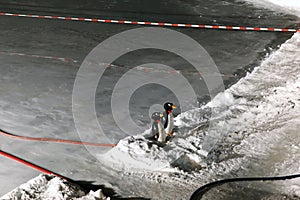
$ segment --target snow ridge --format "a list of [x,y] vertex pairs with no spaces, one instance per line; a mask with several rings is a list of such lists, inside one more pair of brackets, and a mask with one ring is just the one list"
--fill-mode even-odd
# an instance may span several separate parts
[[283,11],[281,12],[292,14],[297,16],[300,17],[300,1],[298,0],[243,0],[249,2],[250,2],[257,6],[264,7],[278,11]]
[[54,176],[44,175],[46,174],[42,174],[37,177],[20,186],[7,194],[0,198],[2,200],[10,200],[14,199],[29,200],[35,199],[36,200],[60,200],[64,199],[81,200],[108,200],[111,198],[106,198],[100,190],[95,192],[91,191],[87,194],[77,185],[68,182],[64,180]]
[[[110,151],[105,157],[106,161],[113,163],[113,167],[119,167],[126,170],[135,171],[177,172],[181,170],[188,171],[195,171],[200,174],[202,179],[214,179],[230,173],[234,174],[239,173],[243,176],[272,176],[299,173],[299,163],[294,161],[300,159],[300,140],[298,133],[300,121],[300,33],[295,33],[293,37],[281,46],[279,50],[273,53],[249,74],[223,93],[219,94],[208,104],[200,108],[183,113],[176,118],[176,123],[180,129],[189,131],[179,132],[176,139],[163,148],[156,145],[151,145],[141,136],[126,138],[119,143],[117,147]],[[285,183],[272,186],[272,190],[284,191],[288,194],[299,196],[300,185],[299,178]],[[203,149],[205,138],[211,134],[219,138],[208,156]],[[212,130],[208,128],[209,120],[214,121]],[[252,168],[257,170],[241,170],[241,166]],[[216,113],[214,119],[209,118],[212,111]]]

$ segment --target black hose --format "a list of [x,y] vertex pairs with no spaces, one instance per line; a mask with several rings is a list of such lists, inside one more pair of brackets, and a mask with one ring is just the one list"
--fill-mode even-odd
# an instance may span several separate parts
[[207,184],[199,188],[191,195],[190,200],[201,200],[201,199],[206,192],[215,187],[222,185],[226,183],[237,182],[243,182],[262,181],[275,181],[286,180],[291,179],[300,178],[300,174],[296,174],[292,175],[285,176],[271,177],[254,177],[236,178],[226,179],[220,180],[213,182]]

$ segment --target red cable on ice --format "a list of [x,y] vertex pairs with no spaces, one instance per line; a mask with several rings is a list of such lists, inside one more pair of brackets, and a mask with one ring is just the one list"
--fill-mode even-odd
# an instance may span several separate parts
[[46,174],[53,175],[54,175],[61,178],[68,180],[69,179],[61,175],[51,171],[47,169],[32,163],[16,156],[1,150],[0,151],[0,155],[1,155],[10,159],[18,162],[31,168]]
[[114,147],[118,145],[116,144],[111,144],[101,143],[97,143],[85,142],[72,140],[60,139],[49,138],[33,137],[21,136],[5,132],[6,131],[0,130],[0,135],[3,135],[11,138],[23,140],[32,141],[39,141],[48,142],[59,143],[63,143],[77,145],[98,146],[96,147]]
[[208,29],[229,30],[251,31],[259,31],[280,32],[300,32],[300,29],[277,28],[273,28],[269,27],[265,28],[257,27],[233,26],[212,25],[200,24],[179,23],[159,22],[135,21],[125,20],[103,19],[92,18],[76,17],[53,16],[47,15],[20,14],[12,13],[0,12],[0,16],[25,17],[28,18],[53,19],[72,21],[78,21],[91,22],[110,23],[121,24],[142,25],[156,26],[169,27],[176,27],[195,28]]

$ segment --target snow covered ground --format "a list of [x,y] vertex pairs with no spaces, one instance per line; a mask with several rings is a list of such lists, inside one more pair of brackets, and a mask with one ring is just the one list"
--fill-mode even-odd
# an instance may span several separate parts
[[[179,179],[185,178],[191,180],[202,178],[195,184],[182,185],[183,189],[192,189],[210,180],[224,177],[247,176],[273,176],[300,173],[300,139],[299,135],[300,125],[300,33],[296,33],[293,37],[280,47],[280,49],[274,52],[249,74],[224,92],[218,95],[209,103],[201,108],[183,113],[176,118],[176,123],[180,129],[174,141],[163,148],[153,145],[149,145],[141,135],[131,142],[132,138],[127,138],[119,142],[118,146],[105,155],[106,164],[130,171],[141,171],[145,174],[150,173],[173,172],[180,173]],[[70,185],[56,178],[41,175],[3,197],[0,199],[14,199],[16,195],[24,195],[22,199],[33,199],[25,195],[36,195],[36,199],[55,198],[60,199],[61,195],[67,195],[71,198],[93,199],[96,193],[90,193],[88,197],[81,191],[73,190],[75,186]],[[300,179],[265,185],[261,183],[255,184],[248,187],[277,194],[284,194],[300,198]],[[279,5],[286,5],[289,12],[300,15],[300,2],[283,0],[271,0]],[[194,171],[186,177],[181,170]],[[169,176],[164,173],[157,178],[161,180]],[[292,2],[296,4],[287,4]],[[98,192],[98,196],[102,194]]]
[[111,198],[106,198],[100,190],[96,191],[91,191],[87,194],[78,186],[76,184],[72,184],[64,180],[57,177],[46,175],[39,175],[39,176],[31,180],[10,192],[2,197],[0,198],[4,200],[15,199],[29,200],[31,199],[42,200],[46,199],[57,200],[67,199],[80,200],[108,200]]
[[277,11],[281,11],[289,13],[295,15],[300,16],[300,1],[298,0],[259,0],[261,1],[255,0],[244,0],[253,3],[258,6],[261,6],[269,8]]
[[[115,161],[115,165],[119,167],[126,166],[128,170],[136,171],[137,169],[150,170],[145,166],[155,167],[150,163],[156,163],[155,173],[175,171],[181,173],[174,165],[185,170],[198,170],[192,173],[194,177],[201,177],[203,182],[232,174],[240,176],[273,176],[299,173],[300,169],[300,139],[299,135],[300,125],[300,36],[298,32],[278,50],[271,55],[258,67],[251,73],[223,93],[219,94],[214,100],[201,108],[184,113],[176,118],[177,124],[183,129],[188,126],[195,127],[200,123],[207,123],[204,116],[205,110],[215,110],[220,118],[216,117],[213,131],[223,130],[222,134],[207,158],[200,147],[206,135],[211,134],[206,126],[202,125],[187,132],[179,132],[176,140],[163,148],[154,145],[148,148],[146,141],[140,140],[129,144],[125,138],[120,144],[106,156],[111,157],[109,161]],[[2,199],[13,199],[17,196],[21,199],[43,199],[47,198],[62,199],[70,198],[75,199],[95,199],[95,195],[102,195],[99,191],[86,194],[75,186],[56,178],[42,175],[23,185],[1,198]],[[268,186],[260,185],[261,190],[300,198],[300,179],[273,184],[268,184]],[[182,155],[182,159],[174,160],[174,157]],[[159,178],[163,179],[168,175],[164,174]],[[123,152],[123,156],[118,155]],[[115,159],[120,157],[125,159]]]
[[[266,59],[251,73],[223,93],[219,94],[209,103],[201,108],[183,113],[176,118],[176,123],[180,130],[173,142],[162,148],[155,145],[150,145],[139,136],[134,139],[130,137],[123,140],[103,158],[107,161],[111,161],[114,165],[127,170],[135,170],[174,171],[174,167],[187,171],[193,170],[209,179],[213,177],[226,177],[234,175],[249,176],[271,176],[300,173],[300,139],[299,135],[300,123],[300,34],[296,32],[293,37],[280,47],[278,51],[274,52]],[[279,184],[272,184],[259,188],[270,192],[300,196],[300,179]],[[298,12],[297,7],[299,3],[293,2],[286,7]],[[279,1],[271,1],[275,3],[282,3]]]
[[[288,41],[284,44],[249,75],[224,92],[219,94],[209,103],[201,108],[183,113],[176,118],[176,122],[180,130],[185,130],[189,127],[194,128],[187,132],[179,132],[173,142],[162,148],[156,145],[149,145],[142,136],[137,136],[133,139],[129,137],[119,142],[118,146],[112,150],[105,156],[105,160],[114,161],[116,165],[121,163],[129,169],[138,168],[155,170],[164,169],[171,166],[174,161],[178,159],[181,154],[188,157],[192,163],[197,163],[201,167],[207,166],[207,163],[202,163],[206,160],[206,153],[214,160],[224,160],[228,155],[226,154],[247,155],[256,154],[261,151],[268,151],[277,138],[279,143],[284,137],[293,137],[291,145],[297,149],[299,146],[297,140],[297,133],[300,123],[300,111],[299,107],[300,91],[300,70],[299,66],[300,62],[300,35],[298,32]],[[212,140],[214,147],[203,149],[204,141],[209,142]],[[215,118],[208,119],[211,112],[214,112]],[[212,133],[216,138],[211,138]],[[222,151],[222,153],[216,153],[216,151]],[[295,167],[299,165],[296,161]],[[214,122],[209,125],[209,121]],[[297,167],[294,172],[298,172]],[[287,138],[283,140],[287,142]],[[271,141],[270,145],[266,145]],[[187,166],[180,166],[184,168]]]

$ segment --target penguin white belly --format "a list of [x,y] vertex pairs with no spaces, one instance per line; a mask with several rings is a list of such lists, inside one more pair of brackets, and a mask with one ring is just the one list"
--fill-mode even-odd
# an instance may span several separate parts
[[158,130],[159,134],[158,141],[164,143],[166,142],[166,139],[167,135],[162,124],[159,122],[158,125]]
[[174,118],[172,113],[169,113],[168,116],[168,122],[167,126],[165,130],[166,133],[168,134],[172,133],[174,126]]

